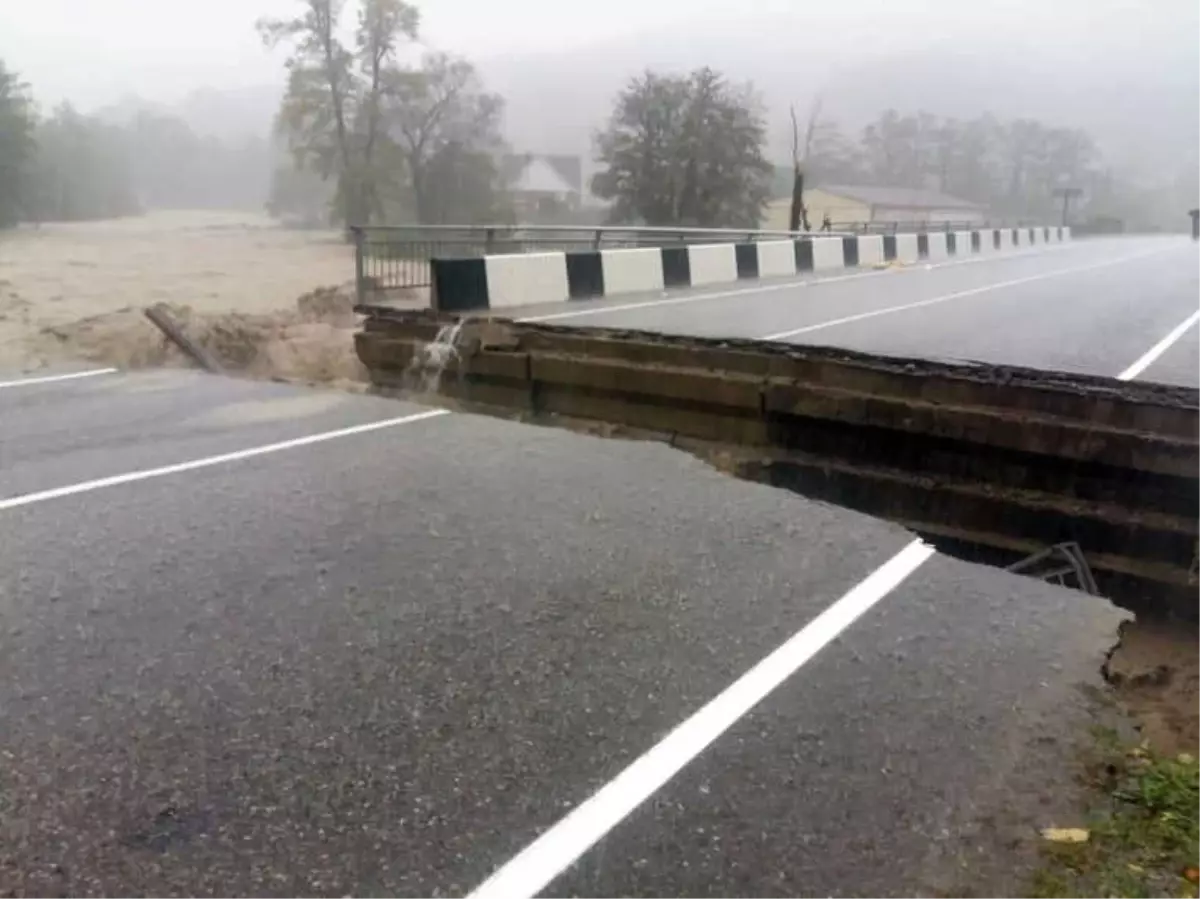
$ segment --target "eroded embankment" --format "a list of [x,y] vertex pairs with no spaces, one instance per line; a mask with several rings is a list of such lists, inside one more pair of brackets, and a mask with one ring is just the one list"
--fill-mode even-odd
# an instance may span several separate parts
[[1138,720],[1144,737],[1156,751],[1169,755],[1184,753],[1195,755],[1200,744],[1200,659],[1196,627],[1147,617],[1122,624],[1117,642],[1108,656],[1102,673],[1120,701]]
[[[365,387],[365,371],[354,352],[353,335],[361,320],[353,309],[353,294],[336,287],[316,289],[299,297],[292,309],[257,314],[205,312],[185,305],[164,304],[164,308],[191,340],[203,347],[229,373],[284,381]],[[142,308],[132,307],[42,329],[37,338],[49,358],[63,357],[126,369],[192,365],[186,354],[147,319]]]

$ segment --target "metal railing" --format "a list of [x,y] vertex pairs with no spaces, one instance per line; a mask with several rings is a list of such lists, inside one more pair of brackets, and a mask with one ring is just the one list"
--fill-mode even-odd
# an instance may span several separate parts
[[931,222],[927,221],[867,222],[836,222],[832,224],[833,231],[858,235],[887,235],[901,233],[929,233],[995,229],[995,228],[1028,227],[1037,226],[1041,223],[1018,221],[1008,222],[963,220],[961,221],[945,221]]
[[675,246],[702,243],[735,242],[910,232],[949,231],[1021,226],[1009,223],[962,222],[835,222],[829,230],[799,231],[665,227],[516,225],[480,225],[476,226],[432,225],[352,226],[349,230],[356,247],[356,284],[360,303],[370,294],[374,299],[410,295],[431,285],[431,259],[544,252]]
[[367,292],[376,294],[427,287],[431,284],[429,259],[562,251],[675,246],[702,243],[792,239],[803,236],[816,236],[815,232],[796,232],[767,230],[608,226],[489,226],[400,225],[396,226],[353,226],[349,229],[356,248],[356,278],[360,301]]

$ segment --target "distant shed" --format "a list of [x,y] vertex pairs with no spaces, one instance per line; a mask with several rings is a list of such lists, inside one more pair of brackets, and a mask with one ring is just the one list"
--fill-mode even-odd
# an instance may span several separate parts
[[[982,223],[986,217],[986,208],[977,204],[933,190],[869,186],[825,185],[805,190],[804,199],[810,224],[814,229],[819,228],[827,213],[833,225],[873,223],[905,223],[938,224],[949,222],[971,224]],[[767,207],[764,228],[786,230],[791,199],[773,200]]]

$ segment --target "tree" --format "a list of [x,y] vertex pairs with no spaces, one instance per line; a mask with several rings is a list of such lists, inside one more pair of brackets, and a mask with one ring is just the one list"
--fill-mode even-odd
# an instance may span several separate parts
[[804,180],[804,164],[810,153],[821,108],[821,101],[818,97],[811,108],[802,146],[799,127],[794,106],[789,108],[792,130],[792,173],[791,196],[788,225],[788,230],[794,232],[811,229],[803,202]]
[[39,123],[36,131],[37,153],[29,165],[26,186],[26,217],[38,221],[75,221],[111,218],[135,214],[141,210],[129,161],[126,133],[122,129],[81,114],[65,102],[56,109],[51,117]]
[[36,151],[34,136],[36,117],[28,86],[0,60],[0,227],[10,227],[19,221],[26,205],[25,184],[29,164]]
[[864,129],[861,142],[865,179],[889,187],[932,188],[981,204],[1006,217],[1052,220],[1056,211],[1055,190],[1063,186],[1087,183],[1099,157],[1091,138],[1085,132],[1064,128],[1052,128],[1028,118],[1002,123],[986,115],[970,121],[943,119],[923,111],[907,116],[890,109]]
[[321,227],[327,219],[332,198],[329,183],[310,171],[301,171],[286,162],[277,166],[272,175],[266,206],[267,213],[291,227],[314,228]]
[[735,88],[713,69],[702,68],[685,77],[648,73],[632,81],[618,97],[607,128],[596,136],[597,159],[605,169],[593,177],[592,190],[599,197],[613,200],[612,219],[622,222],[642,221],[651,226],[758,227],[767,198],[773,168],[762,155],[767,132],[760,101],[751,87]]
[[823,103],[819,97],[812,104],[802,137],[794,107],[789,110],[792,130],[792,155],[791,208],[788,230],[809,229],[811,225],[807,218],[803,204],[803,191],[806,178],[820,184],[853,183],[861,179],[861,150],[843,134],[836,123],[823,115]]
[[501,132],[503,102],[500,96],[486,92],[472,64],[438,52],[427,56],[420,71],[395,73],[383,98],[382,116],[387,137],[393,141],[408,176],[407,190],[418,223],[469,223],[502,217],[506,196],[497,160],[505,148]]
[[862,179],[861,150],[857,144],[843,133],[835,121],[821,115],[815,120],[804,163],[806,175],[816,183],[859,183]]
[[197,133],[179,116],[155,110],[140,109],[126,119],[121,129],[130,167],[139,196],[147,206],[158,208],[260,208],[266,196],[273,162],[272,148],[263,137],[249,136],[237,142],[230,139],[223,141]]
[[356,25],[353,49],[346,47],[337,35],[345,0],[299,0],[301,11],[291,19],[259,20],[258,29],[267,46],[290,45],[292,52],[286,64],[289,79],[277,122],[278,129],[287,139],[298,169],[310,169],[336,184],[334,219],[349,224],[366,223],[379,212],[385,172],[380,170],[377,155],[381,141],[384,94],[398,70],[397,57],[402,41],[417,39],[418,11],[401,0],[363,0]]

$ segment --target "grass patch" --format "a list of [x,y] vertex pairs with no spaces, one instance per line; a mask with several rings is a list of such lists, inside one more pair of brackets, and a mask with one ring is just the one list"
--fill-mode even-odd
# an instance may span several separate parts
[[1089,760],[1086,778],[1095,789],[1100,803],[1088,826],[1086,843],[1042,841],[1042,863],[1034,875],[1030,894],[1039,897],[1110,897],[1197,896],[1200,789],[1200,769],[1194,756],[1162,757],[1143,746],[1122,745],[1115,733],[1107,730],[1096,734],[1095,757]]

